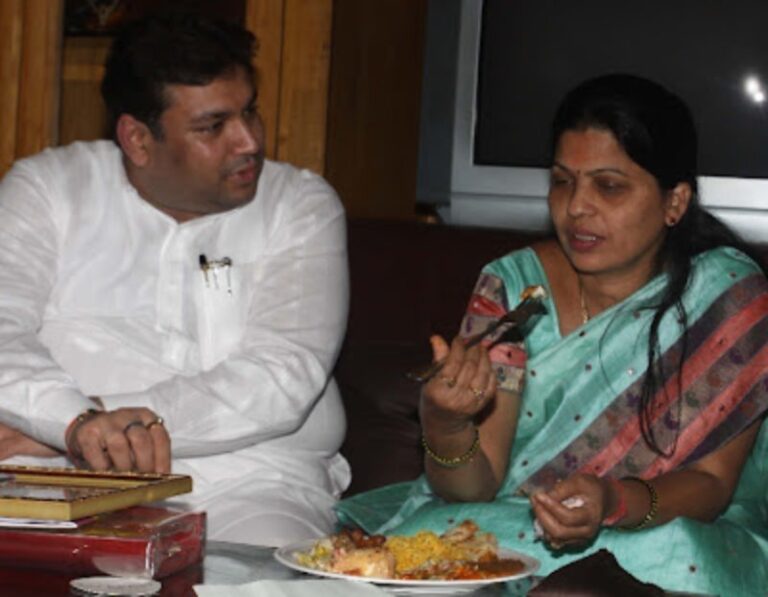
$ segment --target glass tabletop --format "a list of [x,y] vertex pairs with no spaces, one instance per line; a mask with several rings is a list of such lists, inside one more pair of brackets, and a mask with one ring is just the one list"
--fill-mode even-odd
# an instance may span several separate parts
[[[287,568],[274,559],[274,548],[216,541],[207,541],[204,562],[160,580],[163,586],[159,596],[164,597],[195,597],[194,584],[216,585],[239,585],[261,580],[299,580],[316,578]],[[69,582],[74,576],[37,569],[0,568],[0,595],[23,595],[27,597],[46,597],[71,596]],[[533,578],[512,582],[485,586],[465,595],[476,597],[511,597],[525,594],[539,579]],[[679,593],[667,593],[678,597],[689,594]],[[398,596],[409,594],[398,590]]]

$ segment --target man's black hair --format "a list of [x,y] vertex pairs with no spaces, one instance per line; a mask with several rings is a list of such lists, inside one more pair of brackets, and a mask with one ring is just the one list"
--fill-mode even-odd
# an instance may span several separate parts
[[123,114],[129,114],[147,125],[155,137],[162,138],[163,134],[160,118],[167,105],[165,86],[169,84],[204,85],[241,67],[252,79],[254,72],[251,59],[257,45],[253,34],[234,23],[206,18],[192,14],[169,14],[148,17],[129,23],[115,38],[106,62],[101,91],[107,108],[110,130],[114,136],[117,119]]

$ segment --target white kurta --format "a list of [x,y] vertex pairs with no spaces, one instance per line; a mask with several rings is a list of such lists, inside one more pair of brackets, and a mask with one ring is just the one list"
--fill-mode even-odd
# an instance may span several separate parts
[[[179,223],[141,199],[127,179],[118,148],[107,140],[52,149],[17,163],[0,184],[0,420],[50,445],[63,449],[65,427],[78,414],[91,406],[88,396],[100,396],[108,409],[145,406],[161,415],[172,438],[173,472],[193,475],[195,490],[185,502],[209,512],[209,537],[273,545],[329,531],[333,522],[332,503],[349,481],[349,468],[338,452],[346,426],[338,390],[330,375],[343,336],[348,304],[348,281],[343,210],[333,190],[320,177],[284,164],[266,161],[254,200],[238,209]],[[210,262],[228,257],[233,265],[202,273],[200,254]]]

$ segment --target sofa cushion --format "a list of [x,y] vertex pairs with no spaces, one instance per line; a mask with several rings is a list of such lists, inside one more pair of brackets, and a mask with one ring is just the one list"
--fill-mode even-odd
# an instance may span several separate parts
[[422,454],[420,446],[420,428],[418,420],[418,397],[421,386],[405,378],[404,372],[418,363],[429,362],[429,346],[388,345],[348,351],[340,361],[336,373],[347,415],[348,431],[342,452],[349,462],[353,473],[351,485],[347,491],[348,495],[390,483],[417,478],[422,471]]
[[479,272],[485,264],[509,251],[530,243],[533,237],[502,230],[467,228],[398,221],[350,220],[348,226],[351,298],[348,331],[335,373],[345,405],[348,429],[342,452],[351,464],[353,479],[346,495],[417,477],[423,469],[418,412],[419,385],[405,379],[405,372],[431,361],[429,335],[438,333],[449,339],[455,335]]

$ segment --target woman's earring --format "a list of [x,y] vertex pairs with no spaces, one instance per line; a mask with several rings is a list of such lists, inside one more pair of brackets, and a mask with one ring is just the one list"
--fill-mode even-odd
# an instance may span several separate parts
[[668,216],[665,221],[666,225],[669,227],[674,227],[678,222],[678,221],[677,217],[673,216]]

